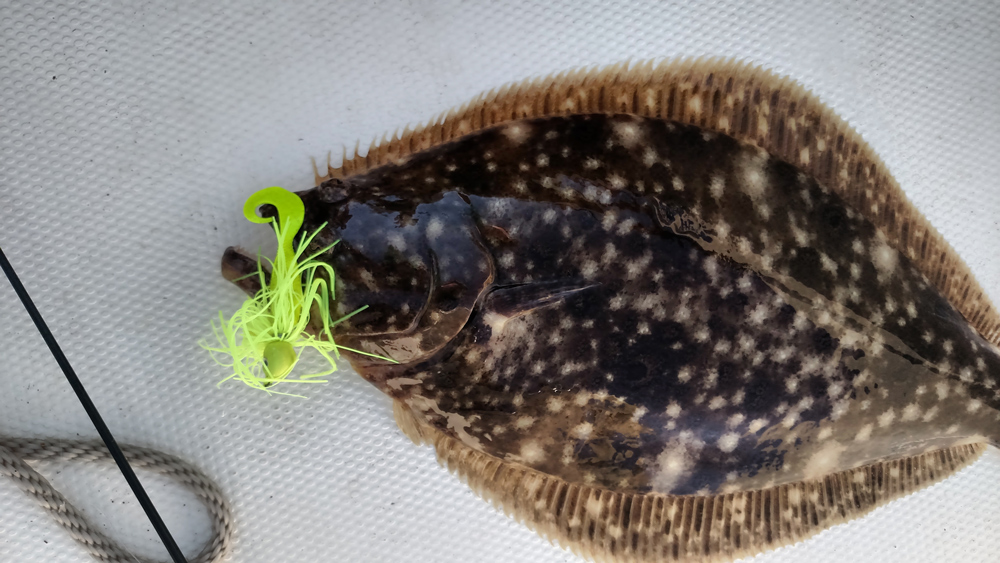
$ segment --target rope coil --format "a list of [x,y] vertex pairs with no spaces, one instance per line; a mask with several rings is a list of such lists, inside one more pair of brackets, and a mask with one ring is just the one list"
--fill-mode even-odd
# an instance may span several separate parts
[[[97,462],[114,460],[105,446],[101,441],[80,441],[0,437],[0,474],[12,478],[19,488],[29,495],[78,541],[96,560],[111,563],[154,563],[149,560],[138,558],[96,529],[79,510],[75,507],[40,474],[29,465],[26,461],[50,461],[59,462],[78,461]],[[208,510],[212,521],[212,537],[198,555],[190,559],[189,563],[215,563],[222,560],[231,548],[234,523],[229,503],[217,485],[194,466],[177,457],[150,448],[122,445],[121,449],[132,466],[170,477],[194,493]]]

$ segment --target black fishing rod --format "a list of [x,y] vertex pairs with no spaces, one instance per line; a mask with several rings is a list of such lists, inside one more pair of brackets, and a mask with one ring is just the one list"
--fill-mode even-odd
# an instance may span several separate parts
[[187,561],[164,523],[114,438],[56,340],[22,284],[12,266],[0,247],[0,265],[42,337],[48,346],[50,351],[59,365],[98,432],[111,454],[167,550],[174,563],[187,563]]

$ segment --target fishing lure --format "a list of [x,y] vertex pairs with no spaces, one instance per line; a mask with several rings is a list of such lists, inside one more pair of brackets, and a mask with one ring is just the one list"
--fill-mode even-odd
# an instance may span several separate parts
[[[999,317],[963,262],[909,202],[877,156],[849,126],[795,82],[743,64],[710,60],[576,72],[491,92],[431,123],[348,159],[301,194],[309,257],[336,269],[341,292],[329,302],[331,318],[369,307],[330,330],[337,343],[368,354],[347,356],[359,374],[393,399],[398,426],[416,442],[433,444],[440,459],[480,494],[542,534],[585,556],[609,561],[726,561],[800,540],[954,473],[1000,442]],[[266,285],[266,267],[231,248],[223,257],[223,274],[252,295]]]
[[[236,377],[253,388],[274,392],[272,387],[278,383],[320,383],[326,380],[317,379],[335,372],[340,349],[346,349],[335,343],[330,329],[365,309],[364,305],[335,321],[331,320],[330,311],[334,298],[335,273],[330,265],[315,259],[318,255],[328,252],[336,245],[336,241],[307,255],[305,250],[325,224],[310,234],[305,235],[296,247],[293,242],[303,223],[304,207],[300,197],[280,187],[270,187],[255,193],[244,203],[244,216],[253,223],[271,223],[279,243],[275,261],[268,261],[269,269],[265,272],[262,260],[258,259],[256,272],[248,274],[259,288],[228,321],[219,312],[219,324],[212,323],[218,346],[213,346],[204,340],[200,345],[210,352],[217,363],[234,371],[219,384]],[[295,379],[287,379],[305,349],[315,350],[328,362],[329,368],[322,372],[302,375]],[[264,204],[276,208],[277,217],[260,217],[257,209]],[[313,310],[318,321],[313,321],[312,331],[307,331]],[[350,350],[358,354],[365,352]]]

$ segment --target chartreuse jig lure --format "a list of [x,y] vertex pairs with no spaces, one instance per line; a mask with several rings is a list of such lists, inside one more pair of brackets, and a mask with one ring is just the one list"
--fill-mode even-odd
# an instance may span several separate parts
[[[308,255],[304,251],[324,226],[304,235],[297,246],[293,242],[303,223],[305,207],[298,196],[280,187],[269,187],[253,194],[244,205],[244,214],[250,222],[272,224],[278,240],[278,249],[274,261],[258,257],[256,272],[243,277],[256,276],[260,287],[228,321],[219,312],[219,324],[211,323],[219,346],[200,343],[219,364],[232,369],[233,373],[219,384],[236,377],[251,387],[272,392],[271,387],[280,382],[293,383],[323,383],[321,378],[335,371],[340,347],[334,342],[331,327],[361,311],[362,307],[336,321],[331,321],[330,309],[333,302],[335,273],[332,266],[315,259],[335,246],[336,242]],[[315,349],[329,364],[329,368],[321,372],[302,375],[293,380],[288,378],[305,348]],[[277,218],[258,216],[257,209],[267,203],[277,208]],[[306,331],[313,311],[319,316],[317,335]],[[265,259],[271,269],[268,275],[262,263]]]

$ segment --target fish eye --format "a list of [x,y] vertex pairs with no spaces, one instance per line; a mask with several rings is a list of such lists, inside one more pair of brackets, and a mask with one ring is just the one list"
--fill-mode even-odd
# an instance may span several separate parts
[[341,181],[337,180],[331,180],[320,185],[316,190],[319,200],[325,203],[334,204],[342,202],[348,199],[349,195],[348,191]]

